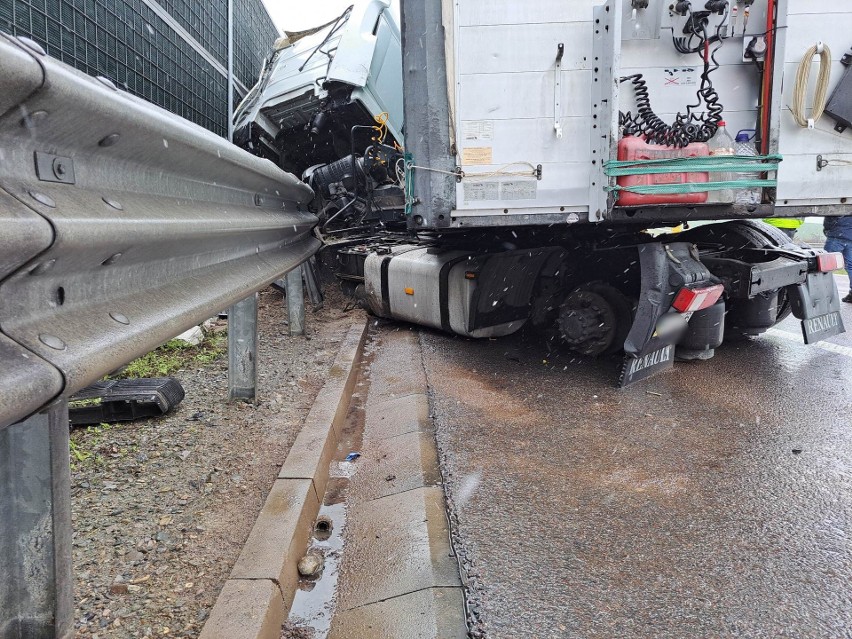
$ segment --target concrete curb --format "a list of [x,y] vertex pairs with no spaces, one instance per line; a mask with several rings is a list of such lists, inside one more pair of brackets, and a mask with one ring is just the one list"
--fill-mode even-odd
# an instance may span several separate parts
[[464,594],[456,560],[450,544],[446,508],[433,425],[429,412],[426,379],[417,331],[391,330],[381,333],[369,375],[370,384],[365,406],[363,439],[358,468],[347,488],[347,515],[344,551],[329,639],[464,639],[468,636],[464,605]]
[[307,547],[312,528],[325,492],[330,462],[346,415],[357,376],[357,365],[363,349],[367,328],[365,323],[351,327],[341,345],[325,384],[319,393],[287,457],[252,530],[222,590],[200,635],[200,639],[278,639],[298,585],[297,562]]

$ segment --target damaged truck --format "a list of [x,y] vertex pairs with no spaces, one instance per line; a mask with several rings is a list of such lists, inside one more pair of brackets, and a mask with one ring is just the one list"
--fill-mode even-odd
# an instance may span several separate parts
[[619,384],[626,385],[673,366],[675,360],[707,360],[724,341],[759,336],[791,314],[801,321],[804,342],[812,343],[844,331],[833,271],[843,267],[842,256],[797,244],[761,218],[851,215],[852,162],[852,74],[845,71],[851,60],[852,9],[812,0],[542,0],[521,3],[510,0],[402,0],[400,29],[389,0],[371,0],[353,5],[331,23],[279,39],[258,81],[234,115],[234,143],[300,177],[316,194],[309,208],[320,219],[316,232],[337,275],[373,314],[475,338],[503,336],[531,326],[554,343],[588,357],[623,353]]

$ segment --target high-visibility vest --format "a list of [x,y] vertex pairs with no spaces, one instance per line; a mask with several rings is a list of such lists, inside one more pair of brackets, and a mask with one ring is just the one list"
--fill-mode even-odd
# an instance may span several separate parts
[[765,218],[763,221],[778,228],[787,229],[798,229],[804,222],[804,218]]

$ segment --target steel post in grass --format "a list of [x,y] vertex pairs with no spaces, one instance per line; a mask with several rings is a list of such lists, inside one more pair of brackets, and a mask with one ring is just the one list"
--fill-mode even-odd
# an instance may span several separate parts
[[305,265],[301,265],[287,273],[286,278],[286,295],[288,308],[289,322],[289,332],[291,336],[304,335],[305,317],[304,291],[302,270]]
[[230,307],[228,314],[228,325],[229,399],[254,399],[256,391],[257,329],[257,315],[258,295],[255,293]]
[[64,639],[73,636],[72,529],[70,499],[69,426],[67,401],[61,400],[46,410],[0,430],[0,576],[0,639]]

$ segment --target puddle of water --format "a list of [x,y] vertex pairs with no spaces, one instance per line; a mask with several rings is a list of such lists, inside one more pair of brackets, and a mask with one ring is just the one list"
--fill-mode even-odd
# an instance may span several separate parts
[[344,478],[329,478],[324,499],[324,504],[329,505],[339,504],[345,502],[346,494],[346,487],[348,486],[349,480]]
[[287,620],[295,626],[313,629],[312,639],[326,639],[330,631],[336,601],[335,596],[344,549],[344,533],[346,518],[346,493],[349,481],[359,467],[358,459],[347,463],[346,458],[349,453],[361,450],[364,421],[364,406],[369,386],[369,368],[373,358],[372,353],[367,347],[358,375],[355,388],[335,453],[329,468],[329,478],[318,518],[324,517],[332,522],[333,527],[329,536],[323,539],[313,536],[307,549],[322,553],[325,559],[323,571],[318,579],[301,579]]
[[309,549],[322,553],[325,558],[324,570],[318,580],[301,579],[299,583],[299,589],[295,594],[289,617],[289,621],[296,625],[305,626],[314,629],[314,639],[325,639],[329,633],[334,609],[334,597],[338,580],[343,548],[343,533],[346,517],[346,503],[321,506],[319,514],[328,518],[334,523],[331,534],[327,540],[312,539]]
[[332,478],[351,478],[357,470],[358,464],[353,462],[341,461],[343,462],[337,462],[330,468],[329,475]]

